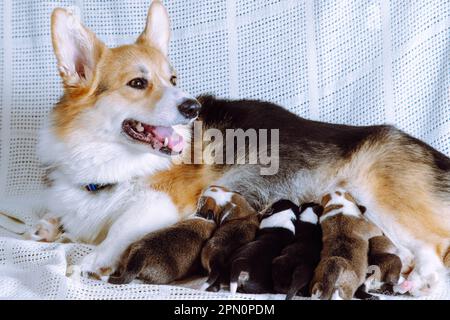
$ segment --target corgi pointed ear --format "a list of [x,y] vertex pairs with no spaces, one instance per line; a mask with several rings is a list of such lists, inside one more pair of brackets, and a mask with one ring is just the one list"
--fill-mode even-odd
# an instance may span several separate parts
[[154,0],[151,5],[149,9],[145,28],[144,30],[137,40],[137,43],[148,45],[156,48],[161,51],[165,55],[167,55],[169,45],[170,37],[170,21],[168,13],[166,9],[162,3],[158,0]]
[[98,40],[94,33],[82,25],[78,17],[70,11],[62,8],[58,8],[53,11],[51,19],[51,31],[53,47],[58,63],[58,68],[61,76],[65,84],[69,86],[79,86],[88,83],[92,80],[96,65],[101,55],[106,47],[100,40]]

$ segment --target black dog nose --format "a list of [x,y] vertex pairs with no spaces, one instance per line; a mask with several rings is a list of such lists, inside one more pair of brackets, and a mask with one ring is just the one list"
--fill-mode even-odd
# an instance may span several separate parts
[[186,118],[191,119],[196,118],[199,114],[201,106],[197,100],[192,99],[188,99],[184,101],[178,106],[178,108],[179,112]]

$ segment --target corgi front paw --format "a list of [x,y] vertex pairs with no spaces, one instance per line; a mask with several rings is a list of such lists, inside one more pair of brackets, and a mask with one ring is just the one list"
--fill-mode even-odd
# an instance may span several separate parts
[[62,228],[59,219],[55,218],[44,218],[39,221],[37,225],[31,228],[24,236],[25,239],[30,240],[45,242],[54,242],[60,237],[62,233]]
[[83,258],[79,267],[73,268],[71,270],[76,270],[78,274],[84,277],[93,278],[98,280],[107,281],[108,277],[115,271],[115,263],[107,255],[101,254],[95,250]]

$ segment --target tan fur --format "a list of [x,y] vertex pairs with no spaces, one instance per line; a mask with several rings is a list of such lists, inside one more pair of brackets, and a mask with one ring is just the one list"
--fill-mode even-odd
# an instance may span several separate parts
[[[120,99],[124,99],[128,100],[130,104],[138,102],[143,100],[150,108],[155,105],[160,98],[162,93],[160,87],[159,77],[169,79],[173,74],[164,69],[164,65],[167,68],[168,63],[166,59],[158,50],[143,45],[133,44],[110,49],[105,47],[102,52],[97,65],[92,82],[81,86],[65,86],[64,96],[54,109],[53,116],[57,135],[62,138],[69,135],[78,128],[82,124],[77,122],[78,115],[87,109],[92,108],[101,97],[111,95]],[[133,90],[125,86],[128,81],[141,75],[140,68],[141,64],[150,69],[148,74],[153,76],[147,89],[143,90]],[[101,93],[96,96],[96,91]]]
[[365,202],[372,202],[376,207],[372,207],[378,217],[379,226],[385,231],[395,227],[391,233],[405,232],[413,238],[425,243],[443,259],[450,242],[450,200],[442,198],[435,184],[435,172],[431,170],[433,160],[431,155],[426,151],[404,141],[405,137],[395,132],[390,132],[374,140],[368,140],[349,159],[334,165],[336,176],[341,176],[347,187],[352,187],[353,195],[358,194],[358,190],[364,189],[367,193],[372,195],[370,199],[357,199]]
[[330,194],[326,194],[326,195],[322,197],[321,204],[324,208],[325,207],[327,203],[331,200],[331,196]]
[[332,205],[326,206],[322,213],[322,215],[324,215],[329,212],[333,210],[343,208],[343,205],[341,205],[335,204],[337,205]]
[[209,185],[220,176],[220,172],[214,171],[212,166],[200,165],[175,165],[168,170],[157,173],[149,178],[150,187],[156,190],[164,192],[169,195],[183,217],[195,211],[196,206],[202,192]]
[[[350,193],[346,192],[344,194],[345,199],[346,199],[356,204],[356,201]],[[340,195],[341,193],[339,192],[335,192]]]
[[448,251],[447,252],[444,258],[444,263],[446,267],[450,268],[450,250]]
[[[450,232],[448,222],[441,216],[441,212],[447,208],[436,208],[438,202],[428,190],[433,190],[432,180],[428,171],[428,166],[420,162],[413,163],[408,159],[401,159],[404,167],[411,167],[415,166],[417,170],[412,174],[403,174],[397,171],[395,173],[389,169],[381,166],[381,164],[376,166],[371,176],[372,188],[380,206],[384,207],[386,210],[395,214],[394,220],[398,223],[400,227],[406,230],[416,238],[425,242],[437,251],[438,256],[443,257],[445,253],[443,250],[448,244],[450,237]],[[415,184],[415,188],[407,188],[411,184]]]

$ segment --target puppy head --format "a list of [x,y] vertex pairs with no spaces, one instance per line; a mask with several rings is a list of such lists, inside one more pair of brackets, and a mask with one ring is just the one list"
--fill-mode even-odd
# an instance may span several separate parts
[[218,186],[211,186],[205,191],[200,199],[198,208],[197,209],[197,214],[208,219],[214,220],[218,224],[222,224],[226,221],[245,218],[250,215],[256,215],[256,212],[250,206],[242,195],[236,192],[233,192],[224,187]]
[[189,139],[189,130],[185,127],[197,117],[200,106],[196,100],[176,86],[176,74],[169,61],[167,55],[170,36],[170,25],[167,11],[159,1],[154,1],[149,9],[145,29],[133,44],[113,48],[109,48],[91,31],[82,24],[77,16],[65,9],[58,8],[54,10],[51,20],[52,41],[60,74],[64,85],[64,95],[53,111],[50,129],[57,138],[73,148],[81,144],[100,144],[92,148],[102,153],[105,144],[117,154],[131,150],[137,156],[150,153],[159,156],[180,154]]
[[301,206],[301,211],[299,217],[299,221],[305,222],[306,223],[317,224],[319,220],[319,216],[322,214],[323,210],[324,210],[322,206],[315,203],[308,203]]
[[321,200],[321,204],[323,208],[321,215],[321,221],[336,214],[342,213],[346,215],[357,217],[361,217],[364,212],[367,211],[365,207],[358,204],[351,194],[343,190],[339,189],[334,192],[324,195]]
[[299,209],[297,205],[288,200],[279,200],[266,209],[260,214],[261,216],[260,229],[269,228],[283,228],[287,229],[291,231],[295,234],[295,229],[294,222],[296,221],[299,214]]

